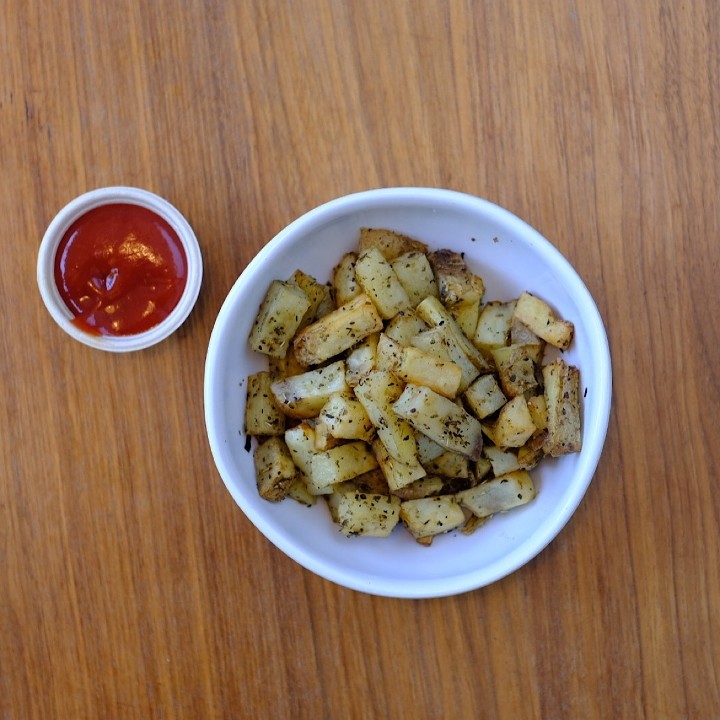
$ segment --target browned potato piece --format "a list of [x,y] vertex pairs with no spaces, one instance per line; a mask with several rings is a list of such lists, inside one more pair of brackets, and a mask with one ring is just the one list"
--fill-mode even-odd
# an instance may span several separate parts
[[427,476],[413,482],[395,491],[396,495],[404,500],[419,499],[439,495],[443,489],[443,481],[440,477],[432,476]]
[[463,392],[481,372],[463,350],[451,329],[442,325],[418,333],[411,341],[411,345],[426,353],[434,356],[442,360],[454,363],[461,369],[461,380],[457,392]]
[[276,402],[287,416],[298,418],[308,418],[317,417],[321,410],[332,394],[346,392],[348,388],[345,377],[345,367],[343,361],[338,361],[332,364],[272,383],[271,389]]
[[470,461],[466,457],[451,451],[446,451],[436,458],[428,461],[423,465],[429,475],[434,475],[441,476],[445,478],[457,478],[466,479],[471,477]]
[[509,337],[515,302],[503,302],[493,301],[486,304],[481,310],[473,339],[474,344],[480,349],[487,353],[499,347],[506,345]]
[[438,290],[434,274],[426,255],[418,251],[413,251],[402,255],[392,260],[391,265],[408,296],[411,306],[414,307],[427,296],[438,296]]
[[483,452],[491,467],[494,476],[498,476],[521,469],[516,452],[512,450],[504,450],[492,445],[486,445]]
[[494,443],[501,448],[522,447],[537,429],[533,422],[525,397],[521,395],[511,399],[501,408],[494,429]]
[[439,534],[448,532],[462,525],[465,521],[465,516],[459,504],[452,495],[441,495],[441,496],[402,501],[400,508],[400,518],[415,539],[431,538]]
[[307,325],[314,320],[318,313],[320,307],[329,295],[329,288],[319,283],[316,279],[299,269],[289,278],[288,282],[299,287],[306,295],[310,303],[309,307],[305,313],[299,327],[301,328]]
[[528,406],[533,422],[539,430],[544,430],[547,426],[547,411],[544,393],[528,398]]
[[260,307],[249,336],[249,343],[254,351],[273,357],[280,358],[285,357],[289,345],[310,306],[310,302],[304,291],[299,287],[290,283],[274,280],[271,284]]
[[382,538],[389,536],[399,521],[399,513],[401,505],[401,498],[380,494],[372,494],[353,489],[344,489],[334,492],[326,498],[333,520],[340,526],[340,530],[345,536],[360,535]]
[[284,499],[287,495],[291,484],[296,475],[297,471],[285,442],[280,437],[271,437],[256,447],[254,458],[257,485],[260,496],[269,501],[276,502]]
[[355,273],[358,281],[363,290],[372,300],[383,319],[389,319],[395,316],[400,311],[410,309],[410,301],[406,292],[390,264],[377,248],[370,247],[360,255],[355,265]]
[[399,256],[409,252],[415,252],[426,253],[428,247],[423,243],[400,233],[390,230],[384,229],[362,228],[360,232],[359,243],[359,254],[372,247],[378,249],[388,261],[392,261]]
[[396,342],[403,346],[407,346],[411,344],[414,337],[423,331],[428,329],[427,325],[411,310],[407,310],[400,312],[389,321],[384,330],[385,334]]
[[519,465],[524,469],[528,470],[536,466],[545,455],[544,446],[547,435],[547,431],[540,431],[533,435],[523,446],[518,449],[517,456]]
[[[408,472],[402,475],[410,481],[424,476],[425,472],[419,462],[415,436],[409,423],[393,411],[392,404],[402,393],[402,383],[389,371],[373,371],[364,377],[355,388],[356,397],[363,405],[368,416],[375,427],[379,439],[393,460],[408,467]],[[388,482],[393,486],[389,477]]]
[[264,436],[283,435],[285,431],[285,416],[276,403],[271,389],[272,377],[268,371],[261,371],[248,377],[247,397],[245,413],[245,433],[254,436]]
[[315,488],[322,488],[352,479],[377,467],[378,463],[370,447],[362,441],[352,441],[312,455],[310,478]]
[[483,280],[468,269],[462,256],[458,253],[445,249],[441,249],[428,254],[428,259],[435,273],[439,291],[440,300],[446,305],[452,305],[458,302],[470,292],[477,293],[481,299],[486,291]]
[[391,456],[387,448],[380,438],[376,438],[372,443],[372,448],[381,470],[392,493],[399,494],[402,489],[418,480],[426,475],[426,472],[419,462],[405,462]]
[[325,425],[332,436],[337,439],[370,441],[375,433],[375,429],[360,401],[344,394],[333,394],[321,410],[319,417],[319,422]]
[[546,302],[528,292],[523,292],[518,299],[515,307],[514,316],[542,339],[562,350],[566,350],[572,341],[574,330],[573,324],[567,321],[556,318],[554,312]]
[[450,334],[470,360],[481,373],[492,370],[491,366],[482,354],[465,335],[455,319],[436,297],[427,297],[416,308],[417,315],[432,327],[438,327]]
[[427,353],[415,347],[403,347],[382,333],[378,345],[377,368],[384,370],[390,370],[398,377],[406,382],[428,387],[442,395],[451,398],[455,397],[460,387],[462,379],[462,370],[457,364],[440,358],[433,354]]
[[366,337],[382,329],[383,322],[373,303],[367,295],[361,294],[346,304],[301,330],[294,338],[293,345],[298,361],[305,366],[317,365],[344,352]]
[[349,351],[346,357],[346,379],[349,386],[354,388],[362,378],[370,372],[375,369],[376,363],[377,349],[380,333],[373,333],[355,346]]
[[580,409],[579,370],[569,365],[559,357],[543,368],[547,417],[547,436],[545,444],[545,452],[554,457],[580,451],[582,445]]
[[527,503],[534,499],[536,493],[534,485],[528,472],[524,470],[518,470],[484,482],[477,486],[457,493],[456,497],[458,502],[470,510],[479,517],[485,517],[514,508]]
[[481,420],[497,411],[507,402],[507,398],[503,393],[494,374],[485,374],[476,379],[466,391],[464,396],[474,415]]
[[336,307],[341,307],[359,295],[362,291],[357,281],[355,274],[355,264],[357,260],[357,254],[353,252],[344,255],[333,271],[331,281]]
[[413,428],[426,435],[445,448],[461,454],[473,460],[478,460],[481,456],[483,443],[481,426],[478,420],[451,400],[425,387],[407,384],[399,398],[392,406],[395,413],[408,421]]
[[538,345],[510,345],[502,347],[498,347],[492,350],[492,357],[495,364],[503,392],[509,397],[513,397],[524,394],[529,391],[534,391],[538,384],[536,373],[536,369],[542,359],[542,347]]
[[481,297],[477,292],[471,291],[464,296],[456,303],[448,308],[451,314],[465,335],[472,340],[475,335],[479,321],[481,304]]

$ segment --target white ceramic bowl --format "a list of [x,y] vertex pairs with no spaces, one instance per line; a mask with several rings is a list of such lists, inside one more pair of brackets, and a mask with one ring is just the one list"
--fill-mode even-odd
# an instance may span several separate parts
[[[581,501],[595,471],[605,439],[611,403],[611,364],[607,339],[598,309],[581,279],[560,252],[532,228],[507,211],[481,199],[448,190],[399,188],[368,191],[339,198],[305,214],[282,231],[253,259],[232,288],[216,320],[207,355],[205,381],[206,428],[217,468],[232,497],[258,529],[283,552],[311,571],[340,585],[377,595],[411,598],[444,596],[479,588],[510,574],[537,555],[559,533]],[[578,454],[543,462],[532,474],[540,493],[532,503],[494,518],[469,537],[456,531],[435,538],[430,548],[419,545],[400,527],[387,539],[344,537],[331,520],[324,501],[309,509],[289,500],[274,505],[258,497],[251,453],[245,447],[243,428],[246,376],[268,366],[265,359],[250,350],[247,339],[258,307],[272,278],[286,279],[299,267],[324,282],[341,255],[355,246],[361,226],[390,228],[417,238],[433,248],[447,247],[464,254],[468,265],[483,277],[487,287],[486,299],[510,300],[526,289],[547,300],[565,318],[575,323],[575,340],[565,359],[580,367],[582,389],[586,391],[583,408],[583,450]]]
[[[42,239],[38,255],[37,279],[42,299],[53,318],[62,329],[75,339],[91,347],[112,352],[128,352],[146,348],[156,344],[169,336],[185,321],[195,304],[202,283],[203,269],[202,257],[198,242],[192,228],[180,212],[165,199],[144,189],[122,186],[115,186],[92,190],[77,197],[60,210],[51,222]],[[73,322],[74,316],[61,297],[55,281],[54,270],[56,252],[63,237],[73,222],[94,208],[112,203],[122,203],[136,205],[153,211],[167,222],[175,231],[183,246],[187,262],[187,277],[185,289],[178,303],[172,311],[162,322],[146,331],[135,334],[122,336],[98,335],[87,332]]]

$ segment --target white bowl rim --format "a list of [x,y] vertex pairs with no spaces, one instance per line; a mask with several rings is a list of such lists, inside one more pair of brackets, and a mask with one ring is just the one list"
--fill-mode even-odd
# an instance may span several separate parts
[[[605,443],[610,417],[612,393],[612,368],[609,344],[602,317],[587,287],[575,269],[559,250],[535,229],[508,210],[486,199],[451,189],[423,187],[390,187],[360,191],[328,201],[308,211],[286,226],[257,253],[233,284],[218,314],[210,338],[206,359],[204,393],[206,428],[212,455],[221,478],[238,506],[261,533],[285,554],[313,573],[342,586],[365,593],[388,597],[413,599],[449,596],[481,588],[510,575],[541,553],[561,532],[581,502],[593,478]],[[581,454],[583,465],[577,470],[583,481],[573,484],[574,492],[558,512],[553,523],[545,526],[527,542],[482,571],[472,571],[449,578],[397,581],[377,576],[365,577],[338,567],[329,567],[316,557],[288,540],[278,527],[265,521],[234,488],[231,471],[224,463],[221,445],[217,441],[212,430],[216,411],[214,393],[210,380],[217,361],[217,347],[221,341],[220,335],[232,310],[235,298],[251,280],[255,270],[290,235],[311,229],[319,222],[327,223],[338,217],[364,208],[368,202],[376,203],[375,207],[409,203],[421,203],[470,205],[517,231],[534,247],[541,247],[564,277],[573,281],[575,299],[582,305],[584,322],[595,342],[594,357],[600,367],[592,388],[601,399],[594,426],[587,431],[594,440],[592,447],[583,447]]]
[[[203,271],[202,253],[194,231],[184,216],[168,201],[155,193],[141,188],[119,185],[99,188],[88,191],[74,198],[57,213],[48,226],[40,243],[37,265],[37,281],[42,299],[48,311],[57,324],[70,336],[89,347],[115,353],[129,352],[151,347],[168,337],[187,319],[197,300],[202,283]],[[182,244],[187,259],[187,277],[185,289],[174,309],[162,322],[144,332],[125,336],[96,335],[86,332],[73,322],[73,315],[60,296],[54,277],[54,266],[56,251],[63,236],[72,223],[88,211],[100,206],[115,203],[136,205],[152,211],[167,221],[175,231]]]

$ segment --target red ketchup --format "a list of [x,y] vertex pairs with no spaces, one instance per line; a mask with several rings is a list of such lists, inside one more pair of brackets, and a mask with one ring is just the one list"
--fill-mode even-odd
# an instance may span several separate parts
[[73,322],[88,332],[101,335],[127,336],[137,334],[153,328],[168,316],[179,302],[187,281],[187,259],[182,243],[173,228],[162,218],[151,210],[133,204],[117,203],[95,207],[74,221],[63,237],[56,252],[54,274],[57,287],[64,302],[75,316]]

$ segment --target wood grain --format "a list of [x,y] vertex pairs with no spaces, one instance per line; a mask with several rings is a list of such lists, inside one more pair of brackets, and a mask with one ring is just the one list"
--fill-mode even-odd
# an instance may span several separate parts
[[[270,0],[119,2],[8,0],[0,27],[0,216],[3,220],[0,445],[0,718],[336,718],[341,717],[720,718],[720,495],[716,490],[720,452],[719,326],[720,224],[720,5],[712,0],[691,3],[549,0],[545,3],[383,0],[347,3],[330,0]],[[234,505],[214,467],[203,428],[203,362],[214,319],[233,281],[259,249],[288,222],[319,203],[355,190],[392,185],[444,186],[487,197],[532,223],[573,262],[598,302],[610,336],[615,371],[613,413],[604,456],[585,500],[557,540],[522,570],[490,587],[450,599],[403,601],[360,595],[313,576],[271,547]],[[34,276],[39,239],[56,210],[82,191],[109,184],[136,184],[164,195],[188,217],[202,244],[207,274],[198,304],[181,331],[154,349],[120,358],[81,347],[56,328],[40,301]]]

